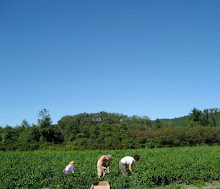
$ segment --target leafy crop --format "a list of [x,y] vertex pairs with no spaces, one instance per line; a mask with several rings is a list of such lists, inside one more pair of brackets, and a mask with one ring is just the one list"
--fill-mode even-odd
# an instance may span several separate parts
[[[110,184],[112,188],[144,188],[175,183],[180,181],[189,184],[197,180],[211,182],[219,179],[220,173],[220,148],[216,146],[212,147],[205,146],[207,147],[191,147],[175,148],[153,149],[130,150],[100,151],[85,151],[53,152],[44,152],[40,151],[28,152],[0,152],[1,161],[0,162],[0,186],[5,189],[10,188],[74,188],[81,189],[89,188],[91,182],[97,179],[97,174],[96,165],[97,161],[101,155],[111,153],[113,156],[110,169],[110,173],[100,180],[107,180]],[[134,174],[124,177],[120,172],[118,164],[120,159],[127,155],[134,156],[132,155],[139,154],[141,158],[139,162],[135,163],[133,167]],[[62,171],[71,159],[75,161],[75,175],[65,175]]]

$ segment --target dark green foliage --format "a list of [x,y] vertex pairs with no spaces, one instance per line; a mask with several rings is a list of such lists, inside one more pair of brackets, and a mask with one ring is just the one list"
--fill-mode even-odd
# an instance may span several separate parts
[[220,143],[219,137],[220,123],[220,114],[219,109],[206,109],[203,111],[194,108],[190,114],[181,118],[167,119],[156,119],[155,121],[151,121],[147,116],[141,117],[135,115],[131,117],[122,114],[102,112],[89,114],[87,113],[83,113],[71,116],[64,116],[59,120],[57,125],[52,125],[52,121],[48,110],[44,109],[39,112],[38,117],[38,124],[30,126],[26,120],[22,121],[21,126],[13,127],[7,126],[4,128],[0,128],[0,150],[34,150],[39,149],[59,150],[63,148],[64,150],[73,149],[127,149],[151,147],[178,146],[182,146],[203,144],[207,144],[211,145]]
[[153,124],[153,129],[157,129],[162,128],[163,125],[160,119],[156,119]]
[[190,114],[189,116],[190,120],[190,125],[195,126],[199,125],[200,126],[211,126],[213,127],[220,126],[220,110],[216,108],[212,109],[205,109],[203,112],[195,108],[194,108]]

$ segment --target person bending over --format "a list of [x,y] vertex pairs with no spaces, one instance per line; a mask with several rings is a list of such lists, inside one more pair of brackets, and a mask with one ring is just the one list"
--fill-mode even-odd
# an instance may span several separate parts
[[97,163],[97,169],[98,175],[98,179],[102,176],[104,177],[106,173],[107,173],[111,172],[109,170],[110,164],[112,157],[113,156],[109,154],[107,155],[102,155],[99,159]]
[[69,162],[69,163],[65,168],[64,170],[63,170],[65,174],[70,174],[71,172],[74,173],[74,166],[75,162],[73,161]]
[[139,162],[140,156],[138,155],[134,155],[134,157],[128,156],[127,156],[123,158],[119,161],[119,166],[121,171],[124,176],[127,176],[128,174],[126,168],[127,165],[131,173],[133,173],[132,169],[133,163],[137,162],[138,160]]

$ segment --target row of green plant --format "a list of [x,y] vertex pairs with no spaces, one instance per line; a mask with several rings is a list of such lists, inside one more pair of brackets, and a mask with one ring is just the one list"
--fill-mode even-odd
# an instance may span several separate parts
[[[101,155],[111,153],[113,157],[110,168],[110,173],[99,180],[107,180],[113,189],[124,188],[145,188],[159,186],[164,186],[169,184],[182,182],[183,183],[190,184],[197,180],[204,182],[211,182],[220,178],[220,148],[215,146],[207,147],[184,147],[174,148],[152,149],[126,150],[75,151],[45,152],[38,151],[30,152],[0,152],[1,159],[0,164],[0,183],[1,187],[6,189],[13,188],[75,188],[80,189],[89,188],[90,183],[95,180],[97,180],[97,172],[96,165],[97,161]],[[127,177],[122,176],[118,164],[119,160],[125,156],[129,155],[132,156],[139,153],[140,157],[140,161],[136,162],[133,167],[134,174],[131,174]],[[71,159],[75,161],[75,171],[74,175],[65,175],[62,171]]]

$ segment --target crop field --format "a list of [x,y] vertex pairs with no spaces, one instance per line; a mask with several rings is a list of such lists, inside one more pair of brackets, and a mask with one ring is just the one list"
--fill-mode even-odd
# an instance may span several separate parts
[[[220,178],[220,147],[216,146],[211,147],[206,146],[202,147],[190,147],[174,148],[152,149],[129,150],[101,151],[74,151],[46,152],[42,151],[26,152],[0,152],[0,188],[35,188],[40,189],[65,188],[88,189],[91,182],[97,180],[97,174],[96,163],[100,156],[106,154],[112,154],[113,157],[111,162],[110,173],[99,180],[107,180],[110,184],[111,188],[115,189],[128,188],[148,188],[178,182],[182,182],[189,184],[196,180],[201,180],[207,182],[211,182]],[[119,160],[125,156],[129,155],[132,156],[136,154],[140,155],[140,161],[136,162],[133,167],[134,174],[130,175],[127,177],[122,176],[118,164]],[[62,172],[65,167],[71,160],[75,160],[75,171],[74,175],[66,175]]]

